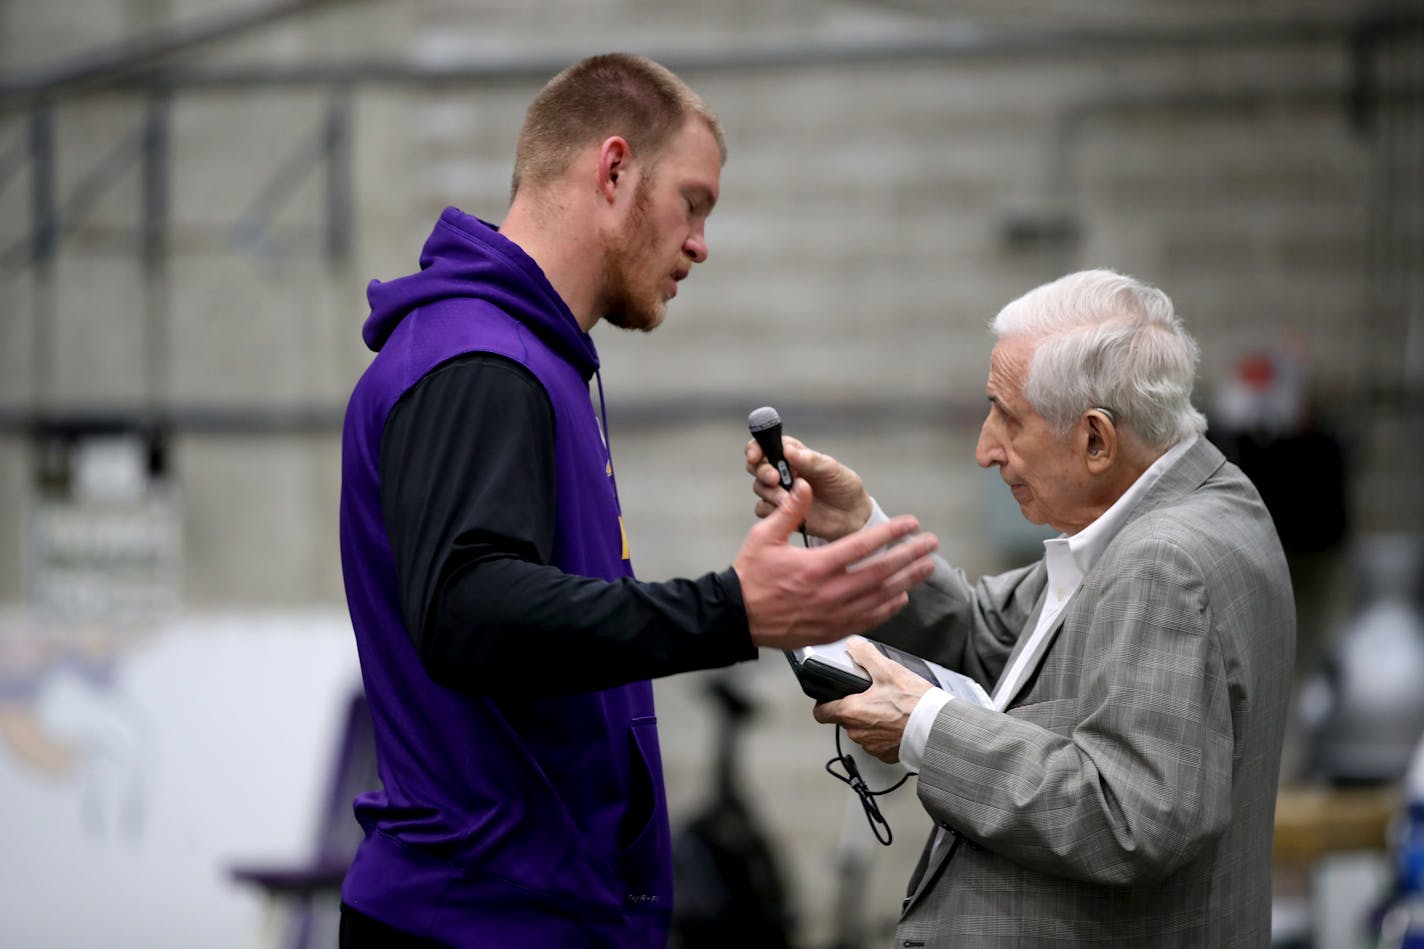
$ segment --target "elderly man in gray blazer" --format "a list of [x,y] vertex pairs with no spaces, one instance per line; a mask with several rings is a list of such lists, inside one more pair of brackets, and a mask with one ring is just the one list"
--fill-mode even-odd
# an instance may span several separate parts
[[[1163,292],[1111,271],[1086,271],[1041,286],[1008,305],[996,316],[987,390],[989,408],[976,451],[978,464],[997,467],[1028,520],[1060,530],[1037,563],[974,583],[943,562],[906,609],[872,636],[970,675],[992,695],[991,708],[955,700],[860,640],[850,650],[874,681],[866,692],[815,706],[817,720],[837,723],[870,753],[918,772],[918,797],[936,826],[913,878],[896,933],[895,946],[1268,946],[1270,938],[1270,875],[1274,809],[1294,654],[1295,617],[1288,570],[1270,517],[1249,480],[1203,437],[1206,422],[1190,401],[1199,352]],[[829,539],[884,517],[853,470],[788,438],[786,459],[817,493],[807,529]],[[747,450],[763,517],[781,500],[776,477],[753,442]]]

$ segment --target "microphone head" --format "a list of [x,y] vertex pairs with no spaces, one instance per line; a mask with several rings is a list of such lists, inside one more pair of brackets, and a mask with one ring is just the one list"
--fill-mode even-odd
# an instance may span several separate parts
[[781,427],[781,420],[776,410],[769,406],[763,406],[752,411],[748,417],[748,427],[753,434]]

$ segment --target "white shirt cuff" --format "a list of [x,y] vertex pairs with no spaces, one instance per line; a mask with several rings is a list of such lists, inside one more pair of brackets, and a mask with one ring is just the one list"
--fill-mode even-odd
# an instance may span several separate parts
[[[889,518],[871,497],[872,511],[866,522],[861,529],[878,524],[887,523]],[[810,536],[807,540],[806,546],[812,548],[827,545],[830,541],[818,536]]]
[[908,770],[918,772],[921,768],[931,729],[940,711],[953,697],[943,689],[932,687],[921,698],[916,705],[903,732],[899,748],[900,763]]
[[[869,527],[880,524],[886,523],[891,519],[883,511],[873,497],[871,497],[872,510],[870,515],[863,527]],[[953,568],[937,554],[931,554],[931,559],[935,569],[932,578],[942,580],[953,572]]]

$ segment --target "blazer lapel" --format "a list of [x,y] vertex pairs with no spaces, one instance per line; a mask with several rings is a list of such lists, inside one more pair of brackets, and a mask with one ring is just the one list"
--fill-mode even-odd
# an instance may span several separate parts
[[[953,830],[937,828],[931,833],[910,880],[909,893],[902,903],[902,917],[924,893],[943,871],[963,840]],[[1049,648],[1061,628],[1074,597],[1070,597],[1051,627],[1033,647],[1015,683],[1008,685],[1012,690],[1005,704],[1005,708],[1011,707],[1018,696],[1033,679]],[[1026,649],[1041,616],[1046,600],[1046,591],[1040,597],[1028,619],[1006,663],[1004,674],[1008,673],[1021,653]],[[942,833],[945,838],[938,848],[934,846]]]
[[[1077,595],[1076,591],[1064,604],[1053,623],[1043,636],[1033,647],[1015,682],[1009,684],[1010,691],[1004,698],[1003,709],[1007,710],[1013,707],[1028,685],[1033,682],[1040,666],[1053,642],[1061,629]],[[1030,635],[1025,634],[1020,640],[1020,644],[1029,639]],[[1036,626],[1038,612],[1034,621]]]
[[[911,879],[909,895],[902,901],[902,918],[922,895],[927,892],[948,863],[962,841],[959,835],[950,830],[937,828],[930,834]],[[942,833],[944,839],[936,849],[935,845],[940,839]]]
[[[902,915],[907,912],[921,895],[929,889],[960,845],[962,839],[954,831],[937,827],[929,836],[910,881],[909,892],[902,904]],[[1002,675],[1006,675],[1025,648],[1040,618],[1046,601],[1047,593],[1046,589],[1039,596],[1006,662]],[[1030,680],[1052,637],[1051,632],[1035,647],[1018,685],[1012,687],[1016,692],[1022,689],[1023,683]],[[942,834],[944,839],[936,848]]]
[[[1015,663],[1026,647],[1033,631],[1037,626],[1046,603],[1047,595],[1047,585],[1040,593],[1033,609],[1026,620],[1000,675],[1001,679],[1009,674]],[[990,690],[991,696],[996,695],[1001,682],[996,682],[994,688]]]

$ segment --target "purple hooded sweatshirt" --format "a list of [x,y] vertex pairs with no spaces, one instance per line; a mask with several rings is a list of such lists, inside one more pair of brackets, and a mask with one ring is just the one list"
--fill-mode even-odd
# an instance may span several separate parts
[[344,423],[340,526],[344,580],[375,731],[383,790],[358,796],[354,811],[366,834],[343,885],[344,903],[391,926],[454,946],[664,946],[673,889],[668,822],[650,682],[561,697],[514,698],[466,694],[439,686],[428,677],[402,617],[396,565],[383,521],[379,465],[383,425],[400,396],[437,365],[468,352],[493,353],[519,362],[543,384],[554,413],[557,503],[553,562],[566,573],[610,580],[631,575],[609,457],[587,390],[599,363],[595,347],[533,260],[490,226],[451,207],[445,210],[423,249],[420,272],[368,288],[371,311],[362,335],[376,356],[354,389]]

